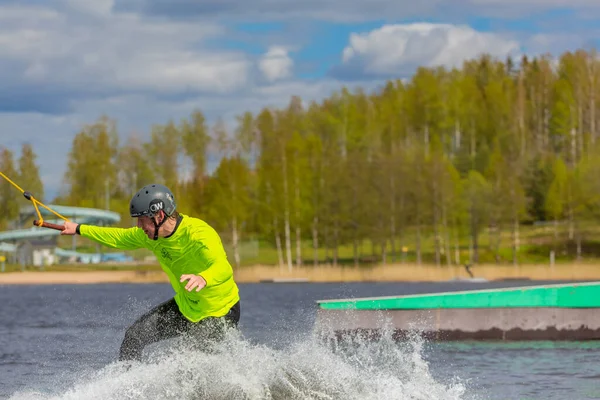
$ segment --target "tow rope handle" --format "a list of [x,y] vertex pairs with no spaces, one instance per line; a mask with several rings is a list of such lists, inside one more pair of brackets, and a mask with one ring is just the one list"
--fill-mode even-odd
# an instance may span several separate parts
[[41,224],[38,220],[34,220],[33,223],[33,225],[43,227],[57,230],[62,231],[65,229],[64,225],[60,225],[46,222],[41,222]]
[[29,192],[24,190],[11,180],[3,173],[0,170],[0,176],[5,179],[22,193],[26,199],[32,202],[38,217],[39,218],[33,221],[33,225],[41,227],[44,227],[61,231],[65,229],[63,225],[61,225],[45,222],[38,207],[38,203],[40,205],[58,217],[66,221],[69,219],[61,215],[48,207],[39,201]]

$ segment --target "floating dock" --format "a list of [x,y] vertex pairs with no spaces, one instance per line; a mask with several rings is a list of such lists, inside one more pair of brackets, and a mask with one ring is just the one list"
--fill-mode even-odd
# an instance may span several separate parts
[[317,323],[320,328],[329,332],[376,334],[385,326],[394,329],[394,337],[403,337],[412,331],[431,339],[446,340],[600,340],[600,282],[584,283],[546,285],[397,296],[328,300],[318,300]]

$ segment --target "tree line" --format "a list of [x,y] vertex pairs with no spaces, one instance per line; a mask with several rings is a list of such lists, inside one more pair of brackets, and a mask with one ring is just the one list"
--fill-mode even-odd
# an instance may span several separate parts
[[[574,257],[581,257],[585,221],[597,219],[600,190],[599,115],[596,110],[600,90],[600,64],[595,52],[579,51],[562,53],[557,60],[549,56],[499,60],[486,55],[464,62],[461,68],[418,68],[409,80],[388,80],[384,86],[369,93],[359,88],[352,91],[344,87],[323,100],[307,103],[293,95],[286,106],[241,114],[232,128],[219,121],[210,127],[199,109],[183,120],[153,126],[147,142],[133,135],[121,143],[115,122],[104,116],[75,135],[64,180],[67,188],[54,202],[76,206],[108,208],[123,213],[123,224],[128,226],[127,203],[136,189],[150,182],[162,182],[174,190],[180,211],[207,219],[232,245],[235,264],[240,262],[239,243],[250,234],[261,238],[276,247],[279,264],[288,266],[319,262],[318,250],[325,248],[332,263],[338,263],[340,246],[351,246],[354,264],[359,264],[365,240],[371,243],[379,261],[398,257],[404,242],[414,243],[415,261],[447,265],[479,261],[481,234],[487,231],[497,262],[519,263],[520,228],[537,220],[552,224],[557,239],[562,225],[576,248]],[[3,149],[0,165],[8,176],[13,170],[23,184],[42,191],[31,145],[25,146],[16,171],[10,151]],[[14,196],[1,185],[2,222],[14,217]],[[503,261],[500,249],[503,235],[510,237],[511,255]],[[213,173],[207,173],[207,157],[217,157],[221,160]],[[191,164],[193,172],[184,180],[181,175],[181,161]],[[432,253],[423,254],[423,241],[433,239]],[[470,260],[461,259],[463,243],[468,242]],[[306,254],[304,243],[311,243],[312,250]]]

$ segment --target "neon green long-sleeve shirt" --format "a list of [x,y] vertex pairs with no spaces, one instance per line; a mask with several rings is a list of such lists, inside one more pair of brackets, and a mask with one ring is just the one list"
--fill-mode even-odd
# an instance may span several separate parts
[[[81,224],[79,228],[80,235],[110,247],[127,250],[147,248],[155,254],[176,293],[174,297],[182,314],[190,321],[197,322],[209,316],[219,317],[224,316],[239,299],[239,291],[233,277],[233,270],[228,260],[220,238],[217,232],[203,220],[181,214],[181,219],[173,234],[167,237],[161,237],[155,241],[149,238],[142,229],[136,227],[128,228],[102,227]],[[185,287],[188,281],[180,282],[180,277],[185,274],[196,274],[202,276],[207,284],[201,291],[187,291]]]

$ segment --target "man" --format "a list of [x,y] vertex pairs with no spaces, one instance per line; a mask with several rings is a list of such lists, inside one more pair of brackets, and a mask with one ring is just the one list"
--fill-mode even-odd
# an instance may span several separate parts
[[237,327],[240,316],[240,299],[232,268],[228,260],[218,233],[204,221],[177,212],[174,196],[168,188],[159,184],[146,185],[134,195],[130,202],[130,215],[137,218],[137,227],[128,228],[102,227],[79,224],[68,221],[64,223],[63,235],[77,234],[113,248],[130,249],[147,248],[155,254],[175,291],[175,297],[157,306],[145,314],[127,329],[120,350],[119,360],[140,360],[144,347],[149,344],[186,333],[203,345],[222,338],[227,329]]

